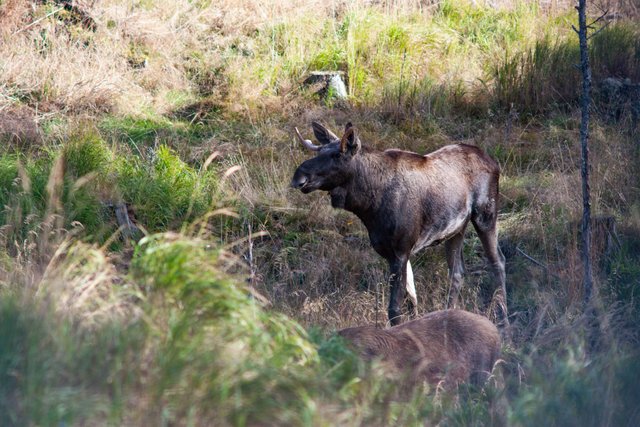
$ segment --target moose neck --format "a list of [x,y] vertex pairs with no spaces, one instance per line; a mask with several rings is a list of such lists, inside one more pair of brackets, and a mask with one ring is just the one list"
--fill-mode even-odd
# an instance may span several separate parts
[[367,147],[363,146],[360,153],[353,158],[353,173],[351,179],[339,189],[344,195],[343,205],[339,206],[355,214],[366,224],[371,217],[373,212],[377,210],[381,201],[381,197],[384,187],[393,175],[393,167],[384,156],[383,152]]

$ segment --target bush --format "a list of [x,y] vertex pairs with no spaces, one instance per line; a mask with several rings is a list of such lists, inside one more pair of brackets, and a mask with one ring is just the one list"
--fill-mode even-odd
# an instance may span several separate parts
[[[581,91],[580,76],[575,65],[579,63],[579,48],[577,36],[553,39],[548,36],[540,40],[536,40],[533,47],[510,56],[506,54],[505,58],[497,63],[492,69],[494,85],[491,96],[498,108],[508,111],[513,108],[531,115],[546,113],[557,108],[564,109],[577,105]],[[619,23],[605,28],[594,36],[589,47],[593,84],[597,88],[602,80],[609,77],[629,78],[633,81],[640,79],[640,45],[637,25],[626,23]]]
[[507,57],[497,65],[494,71],[494,81],[493,98],[498,108],[508,111],[513,108],[521,112],[532,114],[538,114],[560,106],[569,106],[577,103],[579,92],[577,84],[578,80],[578,72],[573,65],[579,61],[579,48],[577,40],[555,41],[546,38],[535,42],[534,48],[511,57]]
[[137,221],[151,231],[174,229],[188,220],[201,215],[211,206],[213,197],[216,193],[217,181],[213,172],[203,171],[199,173],[180,159],[172,150],[165,146],[161,146],[147,158],[135,157],[119,158],[116,168],[118,188],[124,200],[131,204]]
[[180,420],[188,414],[197,415],[197,419],[208,419],[215,424],[224,423],[225,419],[236,425],[254,424],[260,420],[278,424],[289,423],[314,410],[310,398],[310,378],[307,370],[316,363],[316,351],[307,340],[305,332],[294,322],[282,316],[265,312],[246,286],[223,273],[219,267],[223,253],[215,249],[209,249],[206,242],[174,235],[155,235],[143,240],[137,250],[132,265],[132,272],[137,281],[150,289],[152,298],[159,297],[163,304],[150,307],[153,317],[165,323],[158,329],[167,332],[159,350],[157,361],[159,370],[155,386],[159,396],[171,396],[170,400],[161,397],[159,402],[168,402],[163,410],[170,420]]

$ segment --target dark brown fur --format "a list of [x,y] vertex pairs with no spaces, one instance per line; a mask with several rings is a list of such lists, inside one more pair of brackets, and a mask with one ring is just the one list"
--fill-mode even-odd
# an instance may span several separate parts
[[[462,248],[464,232],[469,220],[476,229],[496,278],[498,316],[507,323],[504,258],[498,246],[496,223],[497,219],[499,168],[497,163],[476,146],[462,144],[449,145],[427,155],[392,149],[381,151],[362,145],[350,123],[341,139],[319,123],[313,122],[314,135],[323,145],[315,147],[309,140],[303,140],[304,145],[317,152],[317,156],[302,163],[295,172],[291,185],[305,193],[317,190],[329,191],[333,207],[349,210],[359,217],[367,228],[372,247],[389,262],[391,291],[388,314],[392,325],[401,323],[401,306],[408,290],[413,291],[409,256],[423,248],[445,242],[451,285],[448,304],[455,309],[464,271]],[[416,294],[411,294],[414,305]]]
[[363,326],[344,329],[338,332],[359,355],[367,361],[380,360],[395,374],[402,374],[418,383],[424,381],[436,386],[443,380],[446,387],[451,387],[461,382],[480,384],[487,378],[500,354],[500,336],[496,326],[485,317],[461,310],[444,310],[431,313],[421,318],[387,329],[379,329],[374,326]]

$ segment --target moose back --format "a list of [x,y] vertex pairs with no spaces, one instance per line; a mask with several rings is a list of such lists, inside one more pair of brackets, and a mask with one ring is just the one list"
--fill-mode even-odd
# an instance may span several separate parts
[[425,381],[433,386],[443,382],[448,389],[460,383],[469,381],[477,385],[482,385],[492,371],[500,353],[501,343],[500,335],[495,325],[484,316],[461,310],[442,310],[430,313],[420,318],[386,329],[380,329],[372,325],[355,327],[344,329],[338,333],[356,353],[366,360],[379,360],[394,373],[403,375],[411,382],[418,383]]

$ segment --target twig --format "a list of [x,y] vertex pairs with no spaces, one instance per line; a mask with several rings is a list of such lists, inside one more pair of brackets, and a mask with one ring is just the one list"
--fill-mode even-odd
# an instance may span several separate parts
[[[594,25],[603,19],[608,15],[609,11],[610,10],[606,10],[597,18],[594,21],[587,25],[587,28],[590,29],[594,30]],[[587,36],[588,40],[594,37],[609,25],[611,21],[610,21],[606,23],[592,34]]]
[[546,273],[547,273],[558,279],[560,279],[560,277],[552,272],[550,270],[548,266],[542,262],[537,260],[529,255],[527,254],[518,247],[516,247],[516,251],[528,260],[538,266],[544,269]]
[[587,27],[591,27],[598,22],[603,19],[608,15],[609,11],[608,9],[605,11],[603,11],[602,15],[601,15],[596,19],[594,21],[587,25]]
[[603,30],[608,27],[611,22],[611,21],[608,22],[603,25],[603,26],[593,33],[586,38],[589,40],[591,39]]
[[379,319],[378,315],[379,311],[379,285],[380,285],[379,281],[376,281],[375,298],[375,322],[376,328],[379,327]]
[[251,221],[248,221],[248,242],[249,250],[248,259],[250,270],[250,283],[253,285],[255,281],[255,271],[253,255],[253,249],[252,228]]
[[13,35],[15,35],[24,31],[30,28],[40,22],[61,11],[65,8],[61,7],[57,9],[38,19],[34,21],[25,27],[13,33]]
[[545,264],[539,261],[527,254],[518,247],[516,247],[516,251],[533,263],[547,270],[548,270],[548,266]]

